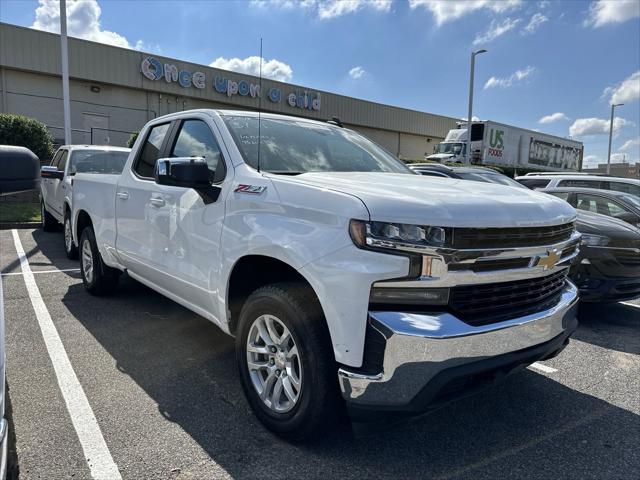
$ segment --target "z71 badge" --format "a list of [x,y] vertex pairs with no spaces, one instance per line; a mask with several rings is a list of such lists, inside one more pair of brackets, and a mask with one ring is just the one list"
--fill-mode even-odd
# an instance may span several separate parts
[[265,186],[250,185],[244,184],[240,184],[235,188],[234,192],[241,193],[256,194],[260,194],[265,191],[267,187]]

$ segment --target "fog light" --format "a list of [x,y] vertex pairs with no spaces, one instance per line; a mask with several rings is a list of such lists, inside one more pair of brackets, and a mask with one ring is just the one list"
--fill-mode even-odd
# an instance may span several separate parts
[[379,304],[387,304],[430,305],[447,305],[449,297],[449,289],[445,288],[406,288],[384,287],[373,287],[370,296],[370,303]]

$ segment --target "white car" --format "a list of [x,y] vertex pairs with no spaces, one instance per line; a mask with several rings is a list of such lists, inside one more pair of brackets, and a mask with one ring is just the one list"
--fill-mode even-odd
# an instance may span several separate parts
[[66,145],[59,148],[55,154],[50,165],[42,167],[40,188],[41,198],[41,216],[42,226],[45,231],[52,231],[61,223],[64,227],[65,250],[67,255],[71,260],[77,258],[77,250],[72,241],[69,216],[71,209],[73,182],[74,175],[79,172],[98,173],[120,173],[131,149],[108,146],[82,145]]
[[359,419],[384,412],[419,413],[469,393],[535,361],[551,357],[561,351],[576,326],[577,289],[567,278],[568,266],[577,255],[580,235],[574,231],[575,210],[563,200],[530,190],[454,179],[436,179],[417,175],[383,149],[352,130],[317,121],[255,112],[196,110],[179,112],[152,120],[142,130],[121,175],[76,175],[73,197],[73,237],[80,250],[82,281],[91,294],[113,293],[122,272],[206,318],[236,338],[236,355],[242,385],[251,408],[268,428],[290,438],[307,438],[330,426],[346,405],[352,416]]
[[547,173],[543,174],[528,174],[524,176],[519,176],[514,179],[532,189],[576,187],[587,188],[610,190],[631,194],[640,197],[640,180],[616,177],[581,174],[570,174]]

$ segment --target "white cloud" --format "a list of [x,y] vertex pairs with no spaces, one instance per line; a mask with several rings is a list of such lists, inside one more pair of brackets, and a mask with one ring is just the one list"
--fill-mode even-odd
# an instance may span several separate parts
[[600,27],[609,24],[623,23],[629,20],[640,16],[640,2],[637,0],[598,0],[591,3],[588,14],[588,17],[583,24],[586,26]]
[[569,119],[564,113],[560,112],[557,112],[552,114],[544,116],[538,121],[538,123],[543,124],[547,124],[555,122],[562,120],[569,120]]
[[640,137],[638,138],[629,140],[624,143],[618,150],[621,151],[627,151],[636,150],[636,154],[640,148]]
[[[251,56],[244,59],[236,58],[228,58],[220,57],[213,61],[209,66],[226,70],[258,76],[260,72],[260,56]],[[285,63],[275,59],[269,60],[262,59],[262,73],[263,77],[285,82],[290,82],[293,76],[293,71],[291,67]]]
[[615,86],[606,88],[603,93],[603,97],[607,97],[610,96],[610,104],[629,103],[640,99],[640,70],[631,75]]
[[[97,0],[67,0],[67,31],[70,36],[126,48],[131,48],[129,41],[123,36],[117,33],[103,29],[100,22],[101,10]],[[36,16],[32,28],[56,33],[60,32],[59,0],[39,0],[39,5],[34,12]]]
[[329,19],[337,17],[364,9],[368,9],[376,11],[387,12],[391,11],[392,0],[304,0],[300,1],[290,0],[252,0],[251,4],[261,8],[265,8],[276,7],[286,9],[301,8],[310,11],[316,16],[321,19]]
[[[472,115],[472,122],[479,121],[480,121],[480,118],[474,115],[473,117]],[[467,117],[463,117],[459,120],[465,121],[466,122],[467,121]]]
[[522,4],[522,0],[409,0],[410,8],[415,9],[421,7],[431,12],[435,17],[438,26],[470,14],[478,10],[485,9],[489,10],[495,13],[502,13],[517,8]]
[[359,79],[368,73],[362,68],[363,67],[357,66],[349,70],[348,75],[353,79]]
[[586,167],[596,167],[599,165],[598,164],[602,162],[601,158],[595,155],[588,155],[583,158],[583,168]]
[[502,35],[514,29],[521,20],[519,19],[512,19],[507,17],[502,21],[497,21],[494,18],[490,23],[487,31],[481,34],[477,34],[472,45],[485,44],[490,42]]
[[523,83],[535,72],[535,68],[532,66],[528,66],[522,70],[518,70],[512,74],[508,77],[501,78],[493,76],[485,83],[484,88],[485,90],[491,88],[498,87],[502,88],[506,88]]
[[541,13],[535,13],[531,18],[529,22],[523,29],[521,33],[524,34],[534,34],[541,25],[549,20],[548,17]]
[[139,39],[136,43],[133,48],[138,51],[151,52],[161,54],[162,52],[162,48],[157,44],[148,43],[141,39]]
[[[592,118],[583,118],[579,119],[576,119],[570,127],[569,131],[571,137],[576,137],[593,135],[608,134],[610,126],[610,120],[606,119]],[[620,117],[614,117],[613,128],[614,133],[627,126],[633,126],[634,123]]]

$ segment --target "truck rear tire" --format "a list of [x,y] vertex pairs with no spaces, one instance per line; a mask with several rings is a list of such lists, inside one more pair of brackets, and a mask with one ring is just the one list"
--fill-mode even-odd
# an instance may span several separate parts
[[43,231],[48,232],[55,231],[58,227],[58,223],[54,217],[47,211],[43,201],[40,202],[41,210],[41,223]]
[[120,273],[117,269],[112,268],[105,265],[99,252],[94,232],[92,227],[86,227],[82,233],[80,243],[80,256],[81,272],[83,283],[87,291],[92,294],[98,296],[110,294],[114,291],[117,284]]
[[275,284],[259,288],[248,297],[241,310],[236,338],[236,357],[239,368],[241,381],[246,397],[256,415],[268,429],[290,440],[307,440],[328,429],[337,429],[346,417],[344,403],[339,394],[337,371],[333,350],[323,313],[318,301],[312,291],[306,285],[291,282]]
[[63,227],[64,231],[65,252],[68,259],[74,260],[78,259],[78,250],[76,246],[73,241],[72,229],[71,224],[71,220],[68,214],[65,214]]

